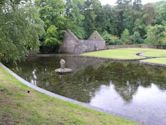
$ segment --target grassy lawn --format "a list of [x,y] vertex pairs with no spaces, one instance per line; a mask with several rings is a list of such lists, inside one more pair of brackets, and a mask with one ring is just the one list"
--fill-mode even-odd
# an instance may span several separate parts
[[145,62],[149,63],[160,64],[164,64],[165,66],[166,62],[166,58],[154,58],[156,59],[151,59],[143,60],[140,62],[144,62],[147,63]]
[[145,56],[150,57],[166,57],[166,50],[160,49],[144,49],[143,51]]
[[121,48],[119,49],[115,49],[107,50],[92,52],[81,54],[84,56],[100,57],[105,58],[109,58],[116,59],[127,60],[125,59],[129,60],[138,59],[142,59],[143,57],[138,56],[135,54],[142,52],[140,53],[144,53],[144,56],[151,57],[159,57],[163,56],[161,57],[165,56],[166,58],[166,50],[156,49],[140,48]]
[[[0,68],[0,125],[16,125],[14,124],[21,125],[136,125],[136,123],[134,123],[128,120],[114,116],[99,112],[79,106],[78,105],[63,101],[40,93],[27,87],[18,81],[1,67]],[[30,90],[30,93],[26,92]]]

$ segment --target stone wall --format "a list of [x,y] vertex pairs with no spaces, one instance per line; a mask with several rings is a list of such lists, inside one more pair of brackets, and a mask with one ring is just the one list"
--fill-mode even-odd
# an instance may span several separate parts
[[79,44],[79,40],[71,31],[67,30],[64,35],[64,42],[63,43],[60,47],[60,48],[59,52],[62,53],[73,53],[75,46]]
[[63,44],[61,46],[59,52],[62,53],[78,54],[80,54],[86,52],[94,51],[98,50],[102,50],[106,48],[106,46],[105,42],[98,32],[96,31],[90,36],[88,40],[80,40],[69,30],[68,30],[65,32]]
[[125,48],[156,48],[158,47],[151,45],[139,44],[136,44],[132,45],[109,45],[108,44],[107,49],[112,49]]

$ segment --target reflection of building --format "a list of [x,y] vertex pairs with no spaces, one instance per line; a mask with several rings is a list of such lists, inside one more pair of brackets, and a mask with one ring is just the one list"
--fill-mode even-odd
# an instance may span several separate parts
[[134,83],[136,84],[130,84],[130,83],[128,80],[126,84],[124,82],[124,85],[119,86],[115,86],[115,90],[116,90],[118,94],[119,92],[119,94],[125,101],[129,101],[132,100],[133,96],[136,92],[139,86],[139,84]]
[[69,30],[68,30],[65,32],[63,44],[61,46],[59,51],[62,53],[66,53],[79,54],[85,52],[100,50],[105,49],[106,47],[105,41],[103,39],[97,31],[93,32],[91,36],[90,36],[88,40],[80,40]]

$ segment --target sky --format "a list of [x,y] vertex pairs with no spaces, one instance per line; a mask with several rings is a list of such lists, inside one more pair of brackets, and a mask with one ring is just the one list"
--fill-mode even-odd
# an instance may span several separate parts
[[[115,4],[117,0],[100,0],[103,5],[108,4],[115,5]],[[143,5],[144,4],[152,2],[157,2],[162,0],[142,0]]]

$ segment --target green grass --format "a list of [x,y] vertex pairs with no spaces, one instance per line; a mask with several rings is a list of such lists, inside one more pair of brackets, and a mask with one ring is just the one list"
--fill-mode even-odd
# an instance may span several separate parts
[[156,58],[152,59],[142,60],[141,62],[149,63],[158,64],[162,64],[166,65],[166,58]]
[[162,49],[144,49],[143,51],[145,56],[150,57],[166,57],[166,50]]
[[[14,124],[21,125],[136,125],[136,123],[124,119],[119,117],[99,112],[74,104],[42,94],[24,85],[18,81],[1,67],[0,68],[0,125],[16,125]],[[29,89],[30,93],[26,93]]]
[[122,48],[118,49],[115,49],[107,50],[92,52],[81,54],[84,56],[100,57],[105,58],[110,58],[114,59],[127,60],[139,59],[143,59],[144,57],[137,56],[136,54],[141,52],[144,53],[144,56],[151,57],[161,57],[165,56],[166,58],[166,50],[157,49],[141,48]]

